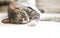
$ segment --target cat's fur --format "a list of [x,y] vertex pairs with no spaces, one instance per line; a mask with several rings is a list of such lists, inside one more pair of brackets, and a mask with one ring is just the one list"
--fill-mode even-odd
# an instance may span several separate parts
[[[21,1],[16,1],[17,2],[11,3],[10,6],[8,7],[8,18],[10,20],[10,22],[15,24],[27,23],[30,22],[31,20],[35,20],[40,18],[40,11],[37,8],[35,4],[35,0],[26,1],[25,3],[24,0]],[[12,5],[15,4],[17,8],[14,9],[11,8]],[[33,1],[33,2],[32,1]],[[32,3],[31,3],[32,2]]]

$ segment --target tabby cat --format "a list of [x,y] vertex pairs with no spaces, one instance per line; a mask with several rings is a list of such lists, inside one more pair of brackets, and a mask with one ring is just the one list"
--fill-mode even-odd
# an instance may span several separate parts
[[12,3],[11,3],[8,8],[8,18],[1,21],[4,23],[8,23],[19,24],[24,24],[29,22],[33,20],[39,20],[40,16],[39,12],[38,14],[37,11],[33,9],[33,8],[29,6],[25,6],[21,5],[18,6],[18,4]]

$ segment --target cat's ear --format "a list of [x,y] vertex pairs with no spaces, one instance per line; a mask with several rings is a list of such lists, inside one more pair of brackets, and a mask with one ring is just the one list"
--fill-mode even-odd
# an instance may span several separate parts
[[2,23],[6,23],[7,24],[12,22],[7,18],[5,19],[4,20],[3,18]]

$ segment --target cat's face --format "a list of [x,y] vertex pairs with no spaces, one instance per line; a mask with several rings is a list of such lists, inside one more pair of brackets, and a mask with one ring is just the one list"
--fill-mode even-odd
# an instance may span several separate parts
[[[21,7],[13,9],[10,7],[9,11],[11,11],[13,12],[8,12],[8,16],[11,20],[11,23],[19,23],[17,24],[21,23],[25,23],[29,22],[29,17],[26,12],[23,8],[24,7],[19,6]],[[11,9],[12,10],[10,10],[10,9]]]

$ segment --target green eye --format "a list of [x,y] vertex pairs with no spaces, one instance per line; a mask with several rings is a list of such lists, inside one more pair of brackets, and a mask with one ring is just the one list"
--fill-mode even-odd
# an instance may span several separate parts
[[24,15],[24,13],[22,12],[20,12],[20,15]]
[[20,15],[22,15],[22,12],[20,12]]

